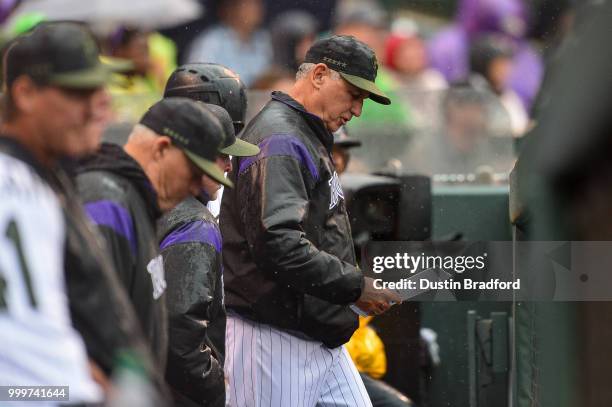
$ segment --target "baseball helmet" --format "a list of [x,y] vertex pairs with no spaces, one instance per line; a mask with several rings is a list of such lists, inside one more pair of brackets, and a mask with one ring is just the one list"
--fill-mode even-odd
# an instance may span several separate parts
[[179,66],[171,75],[167,82],[164,93],[164,97],[182,96],[223,107],[229,114],[233,122],[236,135],[244,128],[247,105],[246,88],[238,75],[228,68],[222,65],[213,63],[191,63]]

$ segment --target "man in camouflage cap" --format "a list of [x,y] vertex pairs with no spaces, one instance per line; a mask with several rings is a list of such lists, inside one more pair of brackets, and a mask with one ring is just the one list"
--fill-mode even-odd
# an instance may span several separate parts
[[353,364],[343,346],[359,325],[356,311],[379,315],[400,299],[390,291],[374,289],[371,279],[365,278],[357,266],[343,192],[331,156],[333,141],[332,133],[354,117],[360,116],[364,99],[369,98],[381,104],[389,104],[389,98],[374,85],[378,64],[372,50],[354,37],[334,36],[317,42],[311,47],[297,73],[295,85],[289,93],[273,92],[272,99],[244,130],[243,139],[260,147],[260,153],[252,157],[234,158],[231,177],[236,189],[225,192],[222,203],[220,225],[224,241],[223,254],[227,316],[225,370],[228,383],[227,400],[230,406],[283,405],[319,405],[372,406],[368,396]]

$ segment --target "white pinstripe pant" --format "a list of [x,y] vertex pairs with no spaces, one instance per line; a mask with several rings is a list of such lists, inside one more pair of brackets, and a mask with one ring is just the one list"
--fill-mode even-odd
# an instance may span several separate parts
[[329,407],[333,406],[368,407],[372,406],[362,381],[344,346],[332,349],[327,348],[320,342],[305,340],[265,324],[261,324],[228,314],[226,330],[226,354],[224,367],[226,379],[226,405],[233,407]]

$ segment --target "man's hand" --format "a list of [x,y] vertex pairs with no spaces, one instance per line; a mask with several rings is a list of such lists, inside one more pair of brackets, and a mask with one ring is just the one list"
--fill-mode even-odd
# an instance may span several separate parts
[[355,304],[357,307],[371,315],[380,315],[389,309],[392,305],[401,303],[402,301],[399,295],[393,291],[385,289],[378,289],[374,288],[373,279],[366,276],[363,290],[361,296]]

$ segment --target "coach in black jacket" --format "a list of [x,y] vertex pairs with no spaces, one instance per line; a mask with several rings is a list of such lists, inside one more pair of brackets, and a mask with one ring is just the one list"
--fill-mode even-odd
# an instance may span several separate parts
[[[332,132],[361,112],[363,101],[367,96],[380,103],[389,104],[389,99],[374,85],[377,67],[374,51],[353,37],[335,36],[315,43],[308,52],[290,95],[274,91],[271,100],[244,130],[243,140],[259,145],[261,152],[255,157],[237,159],[230,177],[236,185],[235,190],[224,192],[220,220],[220,225],[224,241],[223,252],[226,298],[228,313],[226,372],[229,382],[230,405],[255,405],[264,400],[290,400],[306,398],[323,401],[324,383],[340,362],[346,368],[346,360],[339,362],[340,346],[347,342],[358,325],[357,316],[348,306],[354,303],[369,313],[382,313],[398,298],[390,292],[373,290],[370,279],[365,279],[357,266],[342,189],[330,155],[333,144]],[[288,349],[294,349],[289,358],[284,358],[282,348],[276,349],[272,342],[285,337],[288,332],[291,336],[287,341]],[[294,377],[290,364],[301,366],[298,380],[269,380],[267,376]],[[327,354],[319,349],[304,360],[302,356],[319,342],[334,352]],[[303,367],[318,357],[321,369],[318,375]],[[248,370],[242,377],[238,371],[242,362]],[[349,385],[353,389],[363,389],[360,381]],[[328,384],[335,393],[343,385]],[[333,363],[322,359],[332,354]],[[259,350],[243,351],[259,345]],[[369,405],[364,401],[353,405]],[[252,372],[255,378],[246,380]],[[308,392],[318,390],[314,396]]]
[[196,103],[186,98],[169,98],[161,101],[152,106],[135,128],[124,148],[104,143],[98,153],[81,163],[77,183],[86,211],[101,232],[110,251],[115,269],[132,302],[142,329],[157,360],[160,371],[164,371],[167,348],[167,325],[164,292],[166,286],[163,265],[158,249],[155,223],[162,213],[171,209],[189,195],[198,195],[202,186],[202,174],[206,173],[225,183],[223,172],[218,169],[215,163],[218,148],[224,137],[220,123],[211,113]]

